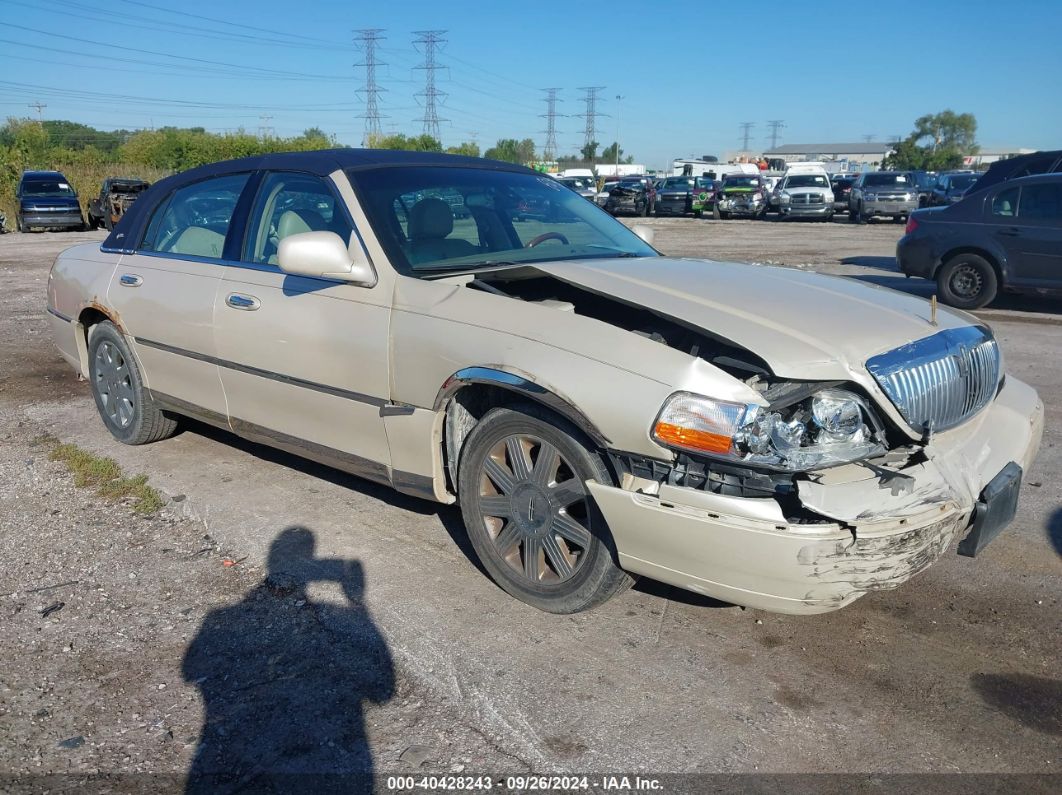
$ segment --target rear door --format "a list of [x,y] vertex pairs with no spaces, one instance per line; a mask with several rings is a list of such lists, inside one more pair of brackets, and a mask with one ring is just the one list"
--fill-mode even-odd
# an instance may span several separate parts
[[1020,259],[1017,264],[1018,280],[1031,287],[1047,289],[1057,289],[1062,287],[1062,179],[1039,180],[1022,186],[1018,214],[1018,224],[1001,232],[1009,236],[1012,248],[1018,252]]
[[108,289],[107,303],[115,309],[139,359],[148,388],[162,401],[194,413],[206,413],[207,418],[223,423],[227,412],[217,366],[213,322],[214,303],[224,265],[227,244],[236,235],[232,221],[241,194],[251,176],[245,173],[211,178],[176,189],[154,209],[145,233],[132,254],[123,254]]
[[250,212],[239,262],[226,267],[213,308],[221,379],[228,404],[231,426],[237,432],[377,480],[387,480],[390,459],[381,411],[389,399],[388,342],[391,296],[384,284],[371,287],[285,274],[277,266],[277,251],[281,238],[307,231],[329,231],[337,234],[350,246],[362,245],[344,203],[331,179],[298,172],[277,171],[264,173]]

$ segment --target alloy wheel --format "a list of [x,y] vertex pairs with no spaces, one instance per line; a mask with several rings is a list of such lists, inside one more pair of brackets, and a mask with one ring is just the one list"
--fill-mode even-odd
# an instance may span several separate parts
[[529,583],[540,587],[560,584],[572,578],[581,567],[592,539],[587,490],[575,470],[555,446],[543,439],[528,434],[506,436],[491,448],[482,466],[478,495],[478,506],[482,521],[496,553],[511,569]]

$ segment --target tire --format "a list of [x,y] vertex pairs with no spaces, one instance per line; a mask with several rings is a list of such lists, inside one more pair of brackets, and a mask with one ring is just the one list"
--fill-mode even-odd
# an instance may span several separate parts
[[468,536],[483,566],[501,588],[519,600],[547,612],[566,614],[593,608],[630,586],[635,580],[614,563],[614,547],[606,525],[584,486],[585,479],[613,483],[602,460],[581,442],[581,434],[567,422],[533,405],[491,409],[472,430],[462,448],[459,471],[459,498]]
[[641,208],[636,211],[639,217],[645,217],[648,215],[649,209],[648,203],[644,203]]
[[100,221],[94,216],[90,214],[88,217],[88,223],[89,229],[93,231],[99,229],[100,225]]
[[952,256],[939,270],[936,279],[941,300],[947,305],[962,309],[977,309],[990,303],[996,296],[999,287],[996,273],[990,262],[981,256],[969,252]]
[[136,363],[124,338],[112,323],[104,321],[90,328],[88,349],[90,386],[98,410],[105,426],[118,441],[131,445],[141,445],[169,437],[176,431],[177,423],[175,419],[161,410],[146,391]]

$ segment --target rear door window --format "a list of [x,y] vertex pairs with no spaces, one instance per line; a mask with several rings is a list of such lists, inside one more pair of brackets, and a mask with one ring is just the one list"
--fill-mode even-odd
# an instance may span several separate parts
[[247,173],[204,180],[178,189],[155,210],[139,250],[216,259],[221,259],[236,205],[249,177]]
[[1013,187],[999,192],[994,198],[992,202],[992,215],[998,217],[1008,218],[1016,216],[1018,212],[1020,187]]

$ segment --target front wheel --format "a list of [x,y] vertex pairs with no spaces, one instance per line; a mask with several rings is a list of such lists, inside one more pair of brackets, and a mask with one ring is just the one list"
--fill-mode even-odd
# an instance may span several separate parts
[[615,564],[609,532],[586,487],[585,480],[612,483],[603,461],[580,442],[576,428],[531,404],[515,408],[495,408],[488,412],[472,430],[462,450],[458,481],[460,504],[469,538],[483,566],[499,586],[514,597],[549,613],[575,613],[598,605],[629,586],[634,580]]
[[138,445],[160,440],[173,434],[178,426],[176,420],[162,411],[146,391],[136,363],[123,336],[111,322],[105,321],[91,327],[89,338],[89,380],[96,406],[106,427],[117,440],[130,445]]
[[962,309],[975,309],[985,306],[995,298],[998,288],[998,281],[995,270],[985,258],[971,253],[963,253],[950,258],[937,273],[937,283],[941,299],[946,304]]

